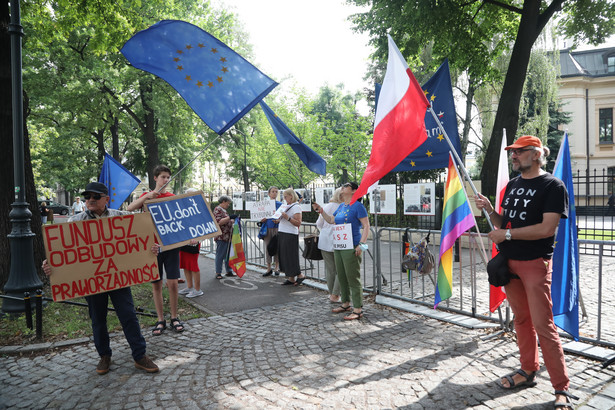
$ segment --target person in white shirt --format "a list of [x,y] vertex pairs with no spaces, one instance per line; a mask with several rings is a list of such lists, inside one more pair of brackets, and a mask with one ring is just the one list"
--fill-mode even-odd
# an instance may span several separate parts
[[72,215],[75,215],[80,213],[84,211],[85,207],[85,205],[84,203],[80,201],[80,197],[78,195],[75,199],[75,201],[72,205],[71,210],[72,208]]
[[278,232],[278,250],[280,271],[285,273],[287,280],[281,285],[292,285],[296,286],[301,284],[305,278],[300,269],[299,254],[299,230],[302,220],[302,212],[297,194],[292,188],[288,188],[283,193],[283,197],[287,204],[281,206],[279,210],[281,217],[273,222],[279,223]]

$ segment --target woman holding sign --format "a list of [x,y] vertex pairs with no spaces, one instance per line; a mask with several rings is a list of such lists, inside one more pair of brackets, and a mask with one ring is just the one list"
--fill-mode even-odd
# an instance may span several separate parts
[[342,306],[332,309],[332,313],[352,312],[343,318],[347,320],[354,320],[359,319],[363,316],[362,309],[362,287],[360,271],[361,257],[363,251],[367,249],[366,241],[368,237],[370,228],[367,211],[361,202],[356,202],[350,205],[351,199],[358,186],[355,182],[343,184],[341,193],[343,202],[331,216],[317,203],[313,203],[314,210],[320,213],[324,220],[331,224],[336,224],[332,227],[333,237],[333,243],[335,263],[340,287]]
[[298,202],[299,200],[297,193],[290,187],[283,192],[283,197],[287,205],[282,205],[273,216],[279,217],[273,222],[279,222],[278,235],[278,248],[280,271],[284,272],[287,278],[283,285],[300,285],[306,277],[301,274],[299,258],[299,227],[302,221],[302,211]]

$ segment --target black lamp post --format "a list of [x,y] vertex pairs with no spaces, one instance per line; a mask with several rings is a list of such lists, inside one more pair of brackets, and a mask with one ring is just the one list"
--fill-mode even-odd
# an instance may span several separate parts
[[[33,249],[33,239],[35,235],[31,230],[30,224],[32,215],[25,200],[25,170],[24,149],[22,63],[22,43],[23,29],[20,22],[20,13],[19,0],[10,0],[10,15],[9,32],[11,36],[11,60],[13,137],[15,201],[11,205],[12,209],[9,215],[12,225],[12,232],[8,235],[11,249],[11,262],[9,278],[3,290],[8,296],[23,297],[25,291],[31,292],[42,288],[42,283],[38,277],[34,266]],[[22,301],[4,298],[2,308],[3,312],[23,312],[26,308]]]

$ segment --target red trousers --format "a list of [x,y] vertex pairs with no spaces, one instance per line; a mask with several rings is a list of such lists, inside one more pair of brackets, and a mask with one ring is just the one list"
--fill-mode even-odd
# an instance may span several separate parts
[[544,362],[555,390],[567,390],[569,386],[569,379],[562,346],[553,318],[552,309],[551,288],[552,260],[538,259],[527,261],[509,260],[508,264],[511,271],[518,275],[521,279],[513,279],[505,287],[507,298],[514,314],[514,321],[520,354],[521,368],[527,371],[535,371],[539,369],[538,344],[536,337],[538,336]]

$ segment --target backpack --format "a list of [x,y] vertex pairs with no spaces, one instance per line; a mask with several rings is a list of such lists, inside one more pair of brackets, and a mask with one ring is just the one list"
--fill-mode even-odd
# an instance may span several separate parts
[[406,233],[404,235],[404,242],[408,244],[405,254],[402,259],[402,270],[413,270],[427,275],[433,271],[435,263],[435,259],[428,247],[430,232],[416,244],[412,244],[411,236],[408,233],[408,229],[406,229]]

